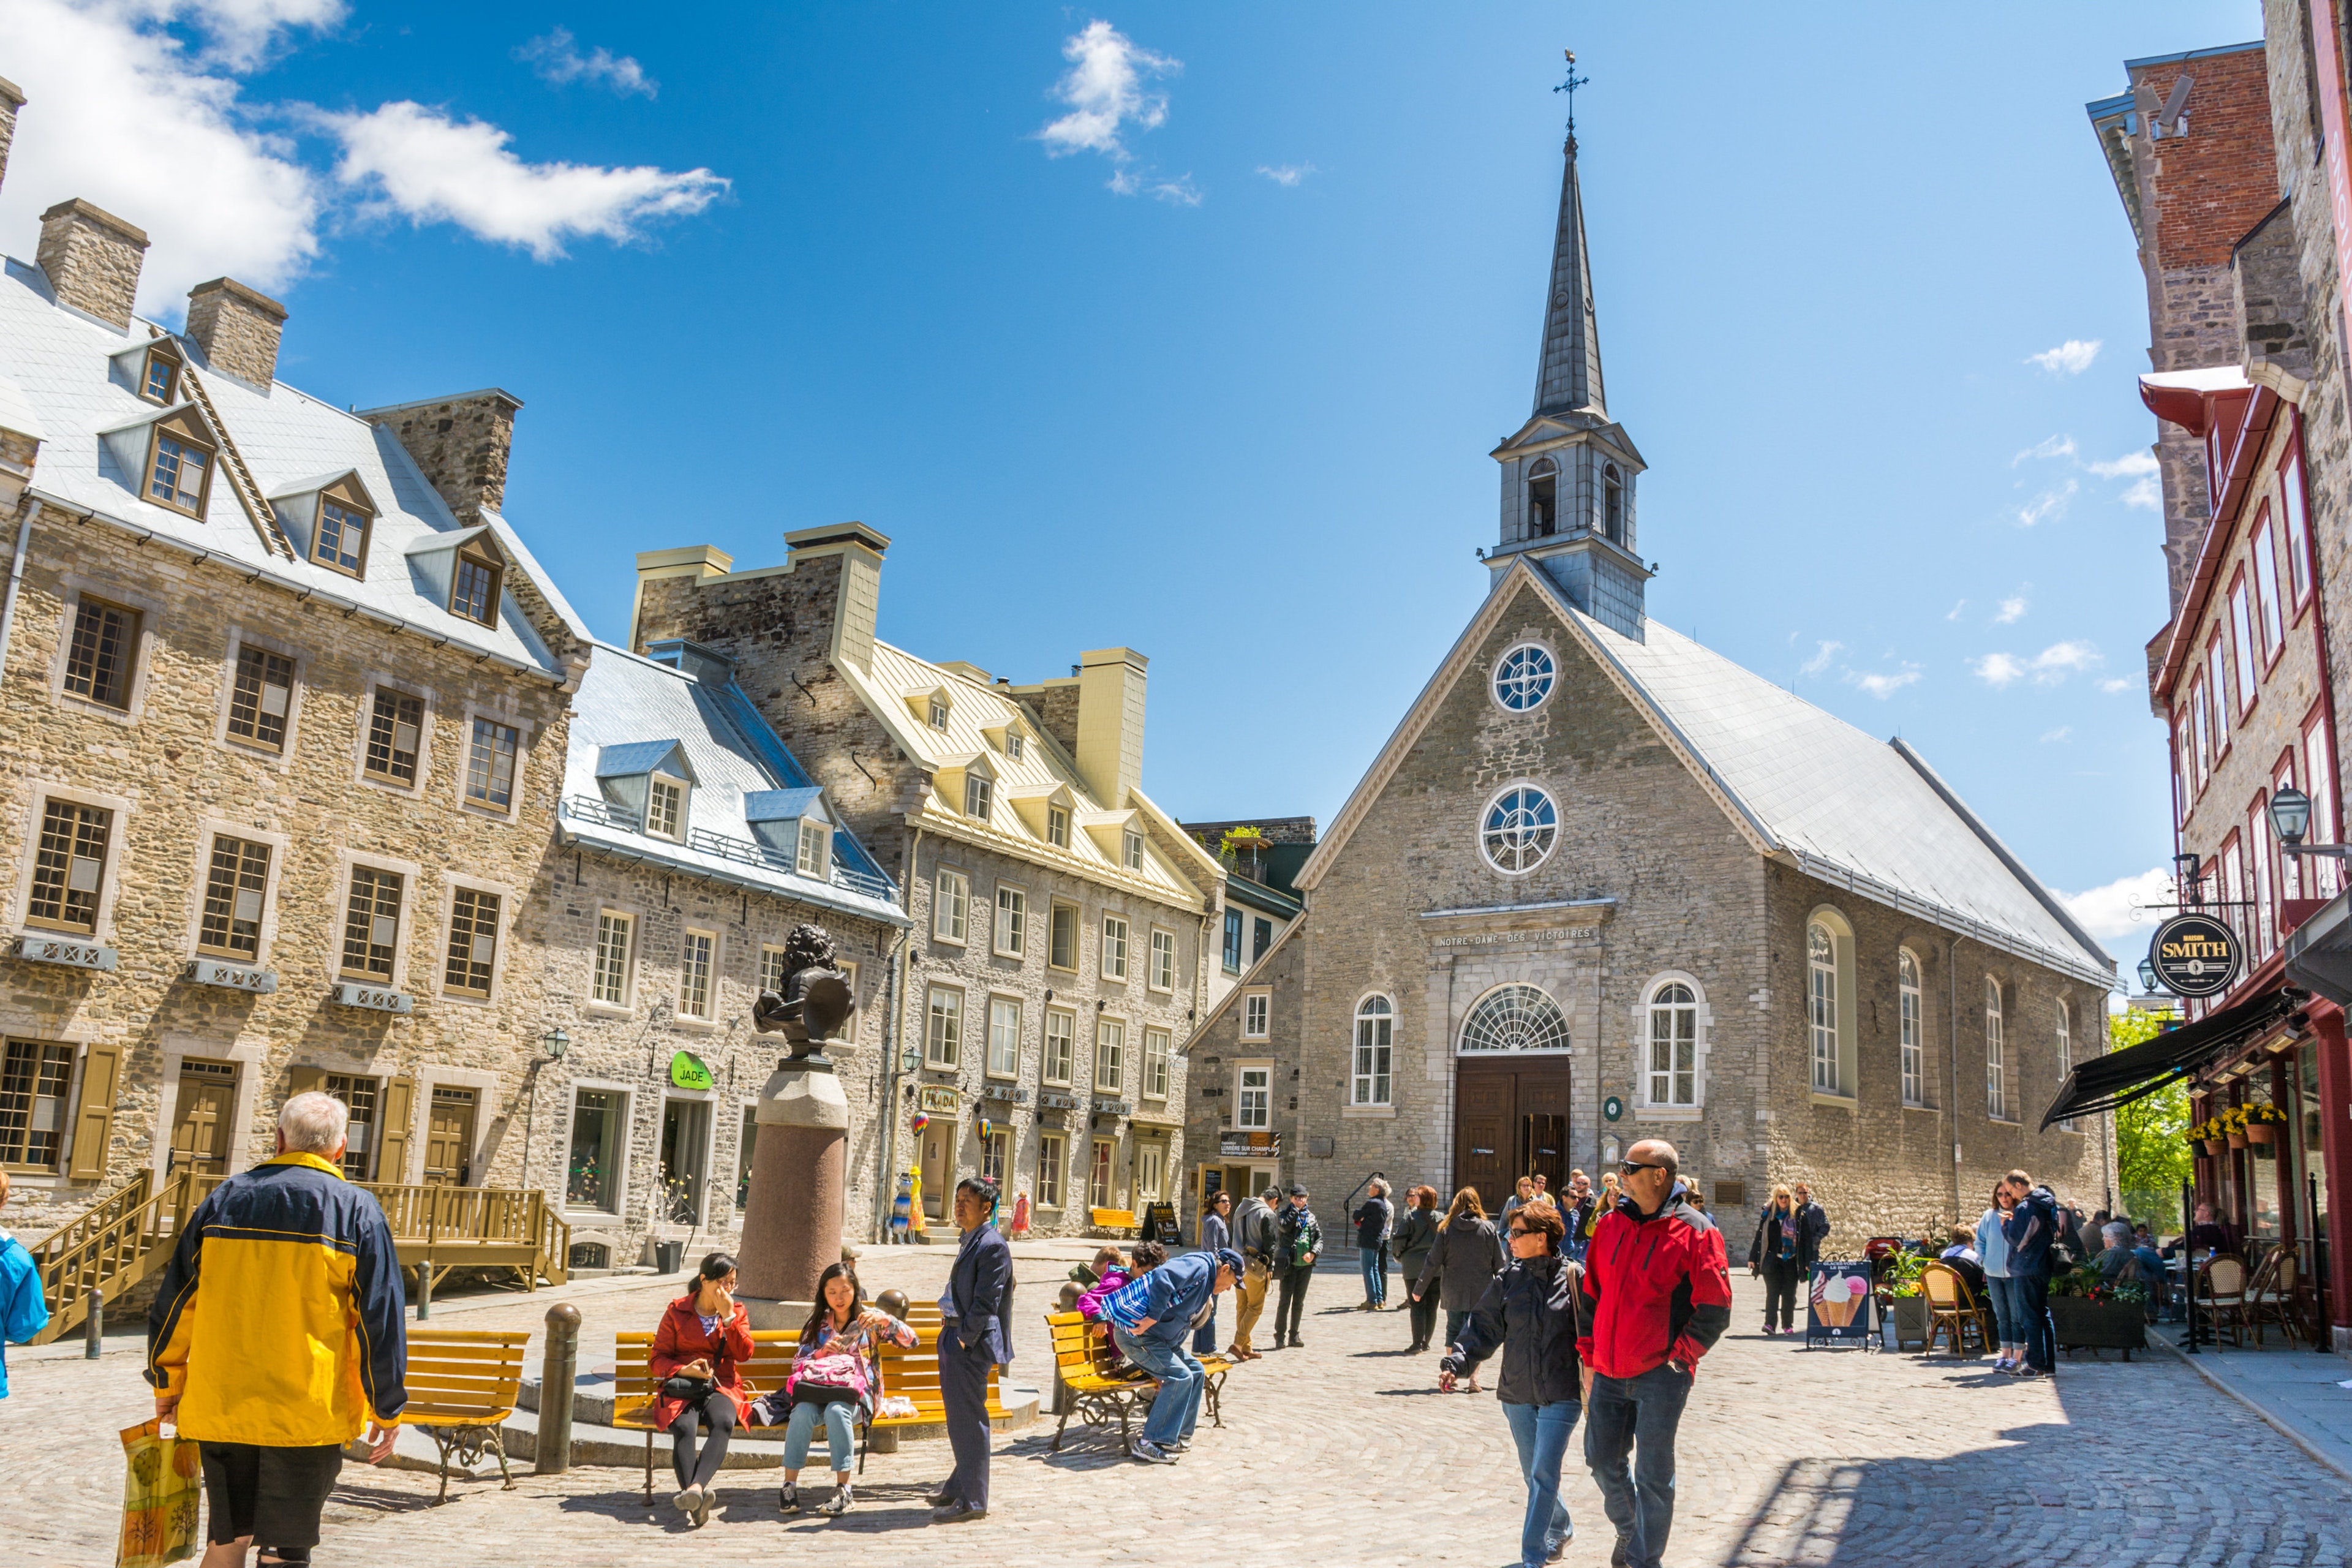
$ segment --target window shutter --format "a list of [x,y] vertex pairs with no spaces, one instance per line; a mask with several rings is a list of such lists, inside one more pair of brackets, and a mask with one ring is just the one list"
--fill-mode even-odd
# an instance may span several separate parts
[[380,1151],[375,1166],[377,1183],[401,1184],[406,1182],[406,1150],[410,1140],[416,1080],[401,1076],[385,1081]]
[[322,1068],[302,1066],[289,1068],[288,1098],[306,1092],[322,1092],[326,1075]]
[[75,1136],[68,1175],[74,1180],[101,1180],[107,1175],[120,1076],[121,1046],[114,1043],[91,1042],[87,1048],[80,1093],[75,1115]]

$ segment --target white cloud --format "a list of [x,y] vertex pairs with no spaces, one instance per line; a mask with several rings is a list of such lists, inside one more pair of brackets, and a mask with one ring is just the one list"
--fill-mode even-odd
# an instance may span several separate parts
[[614,168],[559,163],[527,164],[507,148],[511,133],[481,121],[456,121],[441,110],[405,100],[387,103],[366,114],[321,115],[319,121],[342,142],[343,154],[334,173],[346,186],[376,194],[371,205],[405,216],[415,223],[452,221],[481,239],[528,248],[538,260],[561,258],[565,240],[583,236],[630,240],[657,219],[699,213],[726,192],[730,182],[705,169],[674,173],[648,166]]
[[1122,137],[1129,127],[1149,132],[1163,123],[1168,114],[1168,96],[1146,89],[1147,79],[1181,71],[1181,62],[1138,47],[1108,22],[1097,19],[1065,41],[1063,54],[1072,67],[1055,85],[1053,95],[1071,110],[1036,132],[1051,157],[1091,150],[1123,163],[1131,156]]
[[1968,603],[1967,599],[1963,598],[1956,602],[1953,607],[1945,617],[1948,621],[1957,621],[1964,610]]
[[2069,502],[2079,488],[2077,481],[2068,479],[2062,485],[2042,490],[2029,502],[2016,510],[2013,515],[2021,527],[2034,527],[2042,521],[2063,517]]
[[2155,511],[2161,510],[2161,492],[2158,479],[2153,477],[2144,477],[2136,480],[2124,493],[2122,500],[2126,506]]
[[517,59],[531,65],[536,75],[551,84],[563,85],[577,81],[605,85],[616,94],[656,97],[658,87],[632,56],[615,56],[601,45],[584,56],[577,48],[574,36],[560,25],[544,37],[532,39],[514,51]]
[[1970,667],[1973,672],[1997,689],[2006,688],[2026,674],[2026,665],[2012,655],[2005,653],[1992,653],[1971,662]]
[[2030,584],[2026,584],[2014,595],[2000,599],[1994,621],[1996,625],[2012,624],[2021,619],[2028,613]]
[[2093,644],[2080,640],[2067,640],[2050,646],[2033,658],[2032,668],[2037,684],[2055,685],[2069,673],[2084,671],[2103,663],[2103,658]]
[[176,314],[192,283],[225,274],[274,292],[293,282],[315,257],[320,197],[314,174],[297,161],[289,141],[254,129],[236,75],[261,63],[285,31],[328,26],[342,17],[341,0],[104,0],[78,5],[63,0],[0,0],[0,37],[5,40],[6,72],[27,94],[0,202],[0,229],[12,254],[32,256],[39,212],[63,199],[83,197],[147,231],[151,240],[138,293],[142,311]]
[[2100,680],[2097,684],[2097,688],[2102,693],[2116,694],[2126,691],[2132,689],[2134,682],[2127,678],[2110,678]]
[[2064,742],[2070,739],[2072,732],[2072,726],[2059,726],[2044,731],[2039,738],[2039,742],[2045,744]]
[[1160,200],[1181,205],[1198,206],[1202,199],[1202,194],[1193,183],[1190,174],[1169,179],[1160,177],[1155,171],[1141,174],[1123,169],[1115,172],[1108,186],[1118,195],[1148,194]]
[[2098,477],[2107,478],[2152,476],[2158,471],[2158,463],[2152,452],[2136,451],[2111,461],[2094,461],[2085,465],[2090,472]]
[[1255,173],[1286,188],[1295,188],[1300,184],[1305,177],[1319,171],[1310,163],[1268,166],[1258,165]]
[[1861,673],[1849,670],[1845,675],[1846,679],[1870,696],[1884,700],[1897,691],[1921,680],[1921,671],[1919,666],[1906,663],[1899,671],[1892,673]]
[[[2169,870],[2155,868],[2077,894],[2059,896],[2071,913],[2095,938],[2105,940],[2128,937],[2164,914],[2175,897],[2175,885]],[[2136,910],[2135,906],[2158,906],[2154,910]]]
[[2029,355],[2027,361],[2054,374],[2079,375],[2090,367],[2103,344],[2101,340],[2082,341],[2070,339],[2052,349]]
[[2074,457],[2078,449],[2076,444],[2070,435],[2054,435],[2018,453],[2012,459],[2012,468],[2029,459],[2044,459]]
[[1822,640],[1818,642],[1816,652],[1799,666],[1799,674],[1806,676],[1815,675],[1826,668],[1843,646],[1841,641]]

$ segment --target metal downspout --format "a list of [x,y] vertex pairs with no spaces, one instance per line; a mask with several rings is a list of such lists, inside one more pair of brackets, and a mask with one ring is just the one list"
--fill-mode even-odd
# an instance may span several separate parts
[[[876,1185],[877,1242],[887,1241],[889,1208],[895,1198],[897,1104],[899,1075],[898,1040],[902,1005],[898,1000],[901,970],[911,955],[911,925],[893,952],[888,975],[889,997],[884,1040],[884,1087],[879,1111],[884,1120],[881,1138],[877,1143],[879,1165]],[[911,917],[911,900],[922,830],[919,827],[909,827],[907,855],[900,881],[902,910]]]
[[1958,1091],[1957,1009],[1957,936],[1948,942],[1948,1055],[1950,1081],[1948,1115],[1954,1150],[1952,1168],[1953,1224],[1958,1225],[1961,1214],[1960,1158],[1961,1151],[1958,1130]]
[[4,670],[13,626],[14,618],[34,522],[42,511],[44,504],[37,497],[31,501],[20,524],[4,595],[0,595],[0,672]]

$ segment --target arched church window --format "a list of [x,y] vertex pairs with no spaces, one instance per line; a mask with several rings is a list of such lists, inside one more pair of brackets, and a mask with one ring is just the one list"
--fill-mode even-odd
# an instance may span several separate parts
[[1464,1055],[1569,1050],[1571,1042],[1566,1018],[1556,1000],[1538,986],[1511,983],[1488,993],[1474,1005],[1464,1023],[1457,1048]]
[[1698,1005],[1692,987],[1680,982],[1670,982],[1656,988],[1649,1006],[1649,1050],[1647,1067],[1647,1103],[1654,1106],[1693,1106],[1697,1103],[1696,1062],[1698,1033]]
[[1623,482],[1619,468],[1613,463],[1603,466],[1603,527],[1605,535],[1611,542],[1622,544],[1625,542],[1623,508]]
[[1529,711],[1543,703],[1554,685],[1556,668],[1551,653],[1540,645],[1530,643],[1513,647],[1497,661],[1493,679],[1493,691],[1498,705],[1514,713]]
[[1833,1095],[1843,1092],[1838,1017],[1839,1004],[1834,939],[1826,925],[1815,921],[1807,930],[1809,984],[1809,1038],[1811,1049],[1812,1089]]
[[1361,1105],[1390,1105],[1393,1062],[1394,1010],[1389,997],[1375,993],[1362,999],[1356,1010],[1351,1103]]
[[1488,805],[1482,823],[1481,842],[1485,857],[1497,869],[1512,876],[1532,870],[1549,856],[1556,842],[1558,831],[1557,809],[1546,791],[1532,785],[1516,785],[1503,791]]
[[1558,473],[1556,465],[1549,457],[1538,459],[1528,469],[1528,538],[1548,537],[1555,533],[1558,515],[1557,505]]

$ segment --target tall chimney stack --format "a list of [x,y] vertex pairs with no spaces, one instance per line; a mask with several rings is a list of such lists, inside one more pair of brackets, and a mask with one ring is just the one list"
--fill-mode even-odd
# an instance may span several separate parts
[[1082,652],[1078,680],[1076,762],[1082,777],[1105,809],[1124,809],[1129,792],[1139,784],[1144,735],[1147,658],[1130,648],[1118,647]]
[[6,164],[18,113],[27,101],[21,90],[12,82],[0,78],[0,181],[5,181]]
[[196,286],[189,291],[186,316],[186,335],[201,348],[209,366],[267,390],[272,384],[286,310],[281,303],[230,279],[221,278]]
[[44,213],[36,258],[58,300],[128,331],[148,237],[143,231],[78,197],[59,204]]
[[522,406],[521,401],[496,387],[456,395],[358,411],[358,416],[394,434],[462,524],[479,523],[483,511],[500,512],[511,447],[514,414]]

